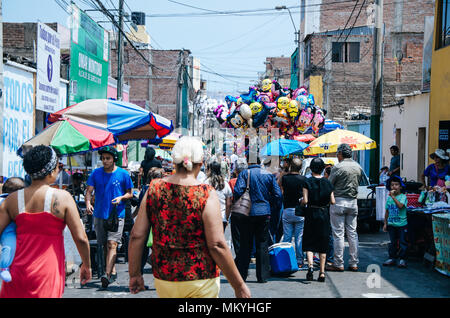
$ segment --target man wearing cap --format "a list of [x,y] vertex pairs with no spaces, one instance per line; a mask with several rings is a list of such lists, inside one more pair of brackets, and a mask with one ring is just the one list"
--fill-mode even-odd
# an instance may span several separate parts
[[[102,246],[106,245],[106,274],[101,277],[102,287],[105,288],[117,278],[117,274],[115,268],[115,264],[118,244],[121,240],[124,225],[125,211],[125,205],[124,201],[132,198],[132,190],[133,186],[132,181],[127,171],[119,167],[117,167],[115,163],[118,159],[117,151],[112,147],[105,147],[99,151],[100,156],[103,166],[94,170],[89,177],[87,182],[86,199],[86,210],[88,214],[94,214],[94,223],[98,246]],[[105,231],[104,227],[104,223],[112,211],[114,206],[117,208],[117,213],[119,221],[118,232],[113,232]],[[95,189],[95,206],[93,207],[91,203],[92,193]]]
[[436,149],[436,151],[429,156],[436,162],[429,165],[421,176],[422,182],[425,187],[427,186],[425,182],[425,177],[428,177],[428,182],[428,187],[432,187],[436,186],[445,187],[445,177],[450,174],[450,167],[448,164],[449,156],[447,156],[444,150],[440,149]]
[[351,159],[352,151],[350,145],[343,143],[337,148],[337,155],[339,162],[331,170],[329,181],[333,185],[336,204],[330,206],[330,218],[334,243],[334,264],[326,268],[330,271],[344,271],[344,262],[343,258],[344,252],[344,235],[346,232],[349,245],[349,253],[350,257],[348,269],[354,271],[358,271],[358,250],[357,219],[358,210],[357,203],[357,199],[359,180],[362,174],[362,169],[358,163]]

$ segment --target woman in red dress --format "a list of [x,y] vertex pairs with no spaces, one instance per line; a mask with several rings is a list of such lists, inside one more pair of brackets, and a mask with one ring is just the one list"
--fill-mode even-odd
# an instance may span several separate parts
[[10,268],[12,281],[8,283],[3,282],[0,293],[0,298],[61,298],[64,292],[65,280],[65,255],[63,230],[67,224],[82,259],[80,274],[81,284],[86,284],[91,278],[89,250],[89,242],[81,222],[75,202],[68,191],[51,188],[49,185],[55,182],[58,174],[58,157],[52,148],[40,145],[33,148],[25,154],[23,162],[25,171],[29,174],[33,183],[28,187],[11,194],[0,206],[0,234],[11,221],[15,221],[17,228],[17,239],[15,256]]
[[250,298],[250,291],[241,277],[233,260],[230,249],[226,243],[224,235],[219,201],[216,191],[210,185],[202,184],[196,179],[202,165],[203,155],[202,143],[194,137],[182,137],[177,142],[172,151],[173,160],[176,165],[176,173],[166,178],[153,180],[141,204],[137,219],[131,234],[129,244],[129,259],[130,291],[134,294],[144,289],[144,283],[140,267],[140,259],[143,247],[147,239],[148,228],[152,226],[153,235],[152,262],[155,285],[158,296],[162,298],[174,297],[179,298],[191,297],[196,298],[204,297],[211,298],[218,297],[220,288],[219,267],[233,287],[236,297]]

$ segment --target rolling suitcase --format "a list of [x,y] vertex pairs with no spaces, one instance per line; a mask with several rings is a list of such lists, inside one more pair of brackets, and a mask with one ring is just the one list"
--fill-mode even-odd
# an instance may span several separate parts
[[269,254],[271,269],[271,274],[274,276],[288,276],[298,271],[299,270],[295,254],[295,250],[293,245],[290,243],[284,242],[275,244],[269,247]]

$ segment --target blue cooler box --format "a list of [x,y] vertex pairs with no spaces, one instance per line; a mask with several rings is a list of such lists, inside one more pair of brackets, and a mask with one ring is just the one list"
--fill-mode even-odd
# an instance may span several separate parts
[[271,271],[273,275],[288,275],[293,273],[299,270],[296,258],[294,246],[290,243],[284,242],[275,244],[269,247],[269,254],[271,267]]

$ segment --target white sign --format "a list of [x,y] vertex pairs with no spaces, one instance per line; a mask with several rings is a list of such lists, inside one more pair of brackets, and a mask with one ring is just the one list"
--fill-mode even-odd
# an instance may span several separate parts
[[17,150],[22,144],[33,136],[34,100],[33,102],[34,90],[34,82],[32,73],[8,65],[4,65],[4,89],[3,118],[3,130],[2,134],[3,150],[2,158],[3,170],[3,176],[7,177],[11,177],[15,176],[24,178],[25,174],[23,167],[22,160],[16,153]]
[[60,81],[60,38],[58,33],[43,23],[38,23],[37,30],[37,72],[36,95],[36,109],[50,113],[53,113],[62,109],[62,105],[60,105],[59,93]]

